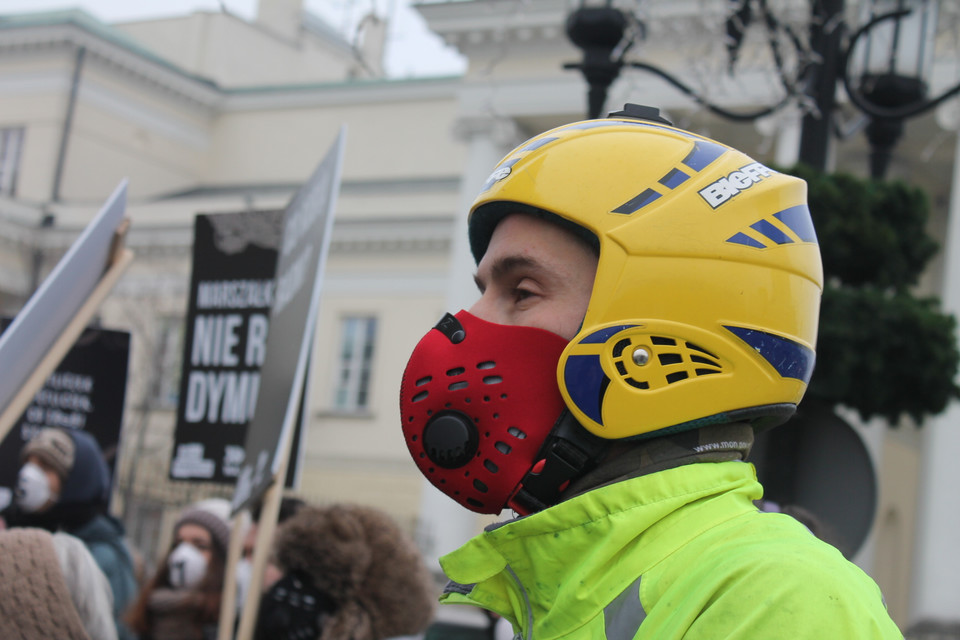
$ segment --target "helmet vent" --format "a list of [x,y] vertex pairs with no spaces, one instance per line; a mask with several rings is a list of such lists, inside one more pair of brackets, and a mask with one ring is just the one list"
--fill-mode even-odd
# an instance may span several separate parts
[[465,373],[465,369],[462,367],[459,367],[448,370],[445,374],[450,377],[454,377]]
[[448,390],[454,391],[466,388],[470,385],[467,381],[459,381],[452,383],[448,386]]
[[612,349],[612,354],[615,358],[619,358],[621,356],[624,349],[631,344],[631,340],[628,338],[620,340]]
[[512,447],[509,445],[501,441],[497,441],[495,444],[495,448],[502,454],[507,455],[512,451]]
[[477,364],[477,368],[482,370],[495,368],[496,364],[494,361],[485,361]]
[[487,376],[482,379],[484,384],[492,385],[493,384],[500,384],[504,379],[500,376]]
[[499,467],[495,463],[488,459],[485,459],[483,463],[485,468],[492,473],[496,473],[499,471]]
[[419,402],[425,399],[429,396],[429,392],[425,390],[412,397],[411,401],[415,403]]
[[432,376],[426,376],[424,377],[419,379],[415,382],[415,386],[419,387],[424,385],[432,381]]
[[[723,366],[718,358],[698,345],[665,335],[648,335],[643,339],[637,340],[635,335],[616,342],[611,349],[612,363],[623,382],[636,389],[647,390],[660,388],[695,377],[723,372]],[[646,368],[648,362],[647,358],[631,358],[626,354],[640,350],[646,355],[652,347],[655,352],[657,368],[646,371],[641,377],[637,377],[641,368]]]
[[716,360],[717,356],[705,349],[693,343],[687,342],[686,345],[687,348],[693,350],[698,351],[705,354]]
[[525,432],[514,426],[508,427],[508,433],[518,439],[524,439],[528,436]]

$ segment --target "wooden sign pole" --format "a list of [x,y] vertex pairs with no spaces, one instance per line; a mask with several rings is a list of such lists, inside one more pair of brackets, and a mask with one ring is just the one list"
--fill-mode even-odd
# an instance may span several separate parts
[[236,618],[236,567],[242,557],[243,545],[247,530],[250,524],[250,516],[249,511],[244,509],[237,513],[231,521],[231,535],[227,555],[218,629],[218,640],[230,640],[233,636]]
[[251,583],[242,609],[240,624],[236,640],[252,640],[259,611],[261,591],[266,564],[272,550],[273,541],[276,530],[283,489],[283,480],[286,476],[293,434],[289,432],[280,447],[280,464],[273,478],[273,482],[263,495],[260,516],[252,561]]

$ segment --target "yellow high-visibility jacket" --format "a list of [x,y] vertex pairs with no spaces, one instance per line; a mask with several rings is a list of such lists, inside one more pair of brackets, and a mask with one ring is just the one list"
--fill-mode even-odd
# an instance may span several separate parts
[[499,613],[511,621],[515,631],[525,640],[572,638],[596,640],[813,640],[902,639],[902,634],[887,613],[879,588],[866,574],[788,515],[759,512],[753,502],[763,495],[752,464],[740,462],[690,464],[594,489],[536,514],[491,527],[440,561],[451,582],[440,600],[448,604],[473,604]]

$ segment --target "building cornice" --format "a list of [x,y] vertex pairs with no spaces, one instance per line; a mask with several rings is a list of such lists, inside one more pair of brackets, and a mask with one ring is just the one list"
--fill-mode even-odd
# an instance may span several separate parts
[[88,62],[99,63],[115,71],[118,75],[163,92],[196,106],[212,109],[218,106],[223,95],[214,83],[206,79],[187,73],[145,49],[81,11],[75,11],[19,16],[17,20],[7,19],[0,21],[0,56],[62,48],[74,50],[81,47],[86,49]]
[[0,18],[0,55],[6,56],[56,50],[73,51],[83,46],[86,50],[87,63],[95,62],[110,68],[121,78],[143,85],[209,111],[336,106],[356,103],[389,102],[454,98],[460,81],[459,76],[396,80],[392,79],[351,79],[342,81],[299,85],[272,85],[225,89],[208,79],[186,72],[142,47],[132,39],[79,10]]

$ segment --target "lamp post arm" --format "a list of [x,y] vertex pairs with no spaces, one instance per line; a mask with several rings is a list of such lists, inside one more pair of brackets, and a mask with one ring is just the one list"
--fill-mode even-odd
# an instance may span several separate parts
[[709,101],[700,95],[685,83],[668,72],[650,64],[642,62],[628,62],[630,67],[647,71],[656,75],[663,79],[690,97],[696,102],[711,112],[722,117],[735,121],[748,122],[772,114],[785,106],[793,99],[793,95],[789,93],[776,103],[753,111],[740,113],[728,110]]

